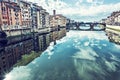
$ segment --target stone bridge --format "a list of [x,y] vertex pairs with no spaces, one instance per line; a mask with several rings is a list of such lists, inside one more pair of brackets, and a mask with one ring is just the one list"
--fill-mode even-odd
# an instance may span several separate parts
[[[106,24],[104,23],[91,23],[93,22],[87,23],[82,22],[80,23],[76,22],[69,25],[72,25],[70,26],[70,30],[74,30],[87,31],[104,31],[106,28]],[[86,30],[86,28],[87,28],[87,29]],[[97,28],[97,29],[96,30],[96,28]]]

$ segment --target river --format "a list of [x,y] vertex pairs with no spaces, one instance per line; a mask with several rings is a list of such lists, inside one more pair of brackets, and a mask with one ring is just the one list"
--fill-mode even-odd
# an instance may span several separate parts
[[52,42],[49,47],[44,51],[41,56],[37,58],[27,65],[14,68],[11,72],[7,73],[6,73],[5,77],[7,77],[3,80],[120,80],[120,45],[115,44],[110,42],[105,34],[105,32],[99,31],[70,31],[66,34],[68,35],[60,40],[58,40],[56,45],[52,45],[54,44]]

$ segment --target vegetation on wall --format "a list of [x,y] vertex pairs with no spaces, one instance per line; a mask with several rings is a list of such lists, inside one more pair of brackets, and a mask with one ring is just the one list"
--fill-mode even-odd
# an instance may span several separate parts
[[39,57],[42,52],[39,52],[37,53],[33,51],[29,54],[27,54],[23,55],[21,59],[19,60],[18,61],[14,66],[14,67],[19,66],[24,66],[28,64],[33,60],[38,57]]

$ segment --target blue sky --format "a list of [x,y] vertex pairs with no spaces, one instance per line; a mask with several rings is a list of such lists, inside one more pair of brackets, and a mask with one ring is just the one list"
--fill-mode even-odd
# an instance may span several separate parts
[[110,15],[113,11],[117,11],[120,10],[120,0],[27,0],[30,1],[35,2],[37,3],[44,8],[51,14],[52,14],[52,10],[55,9],[56,9],[56,10],[58,14],[62,14],[67,17],[71,19],[73,19],[77,21],[87,21],[85,22],[92,21],[98,21],[102,19],[103,18],[105,18]]

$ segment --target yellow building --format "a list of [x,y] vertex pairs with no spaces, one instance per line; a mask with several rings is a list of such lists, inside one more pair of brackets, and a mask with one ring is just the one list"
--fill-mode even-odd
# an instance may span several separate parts
[[54,40],[60,39],[62,37],[66,35],[66,25],[67,21],[66,17],[65,17],[61,14],[56,14],[56,12],[54,9],[53,13],[54,14],[50,16],[50,25],[51,29],[55,32],[52,33],[53,39]]
[[58,14],[56,15],[54,15],[50,16],[50,24],[52,27],[59,26],[57,25],[62,26],[66,26],[66,17],[62,16],[64,15]]

